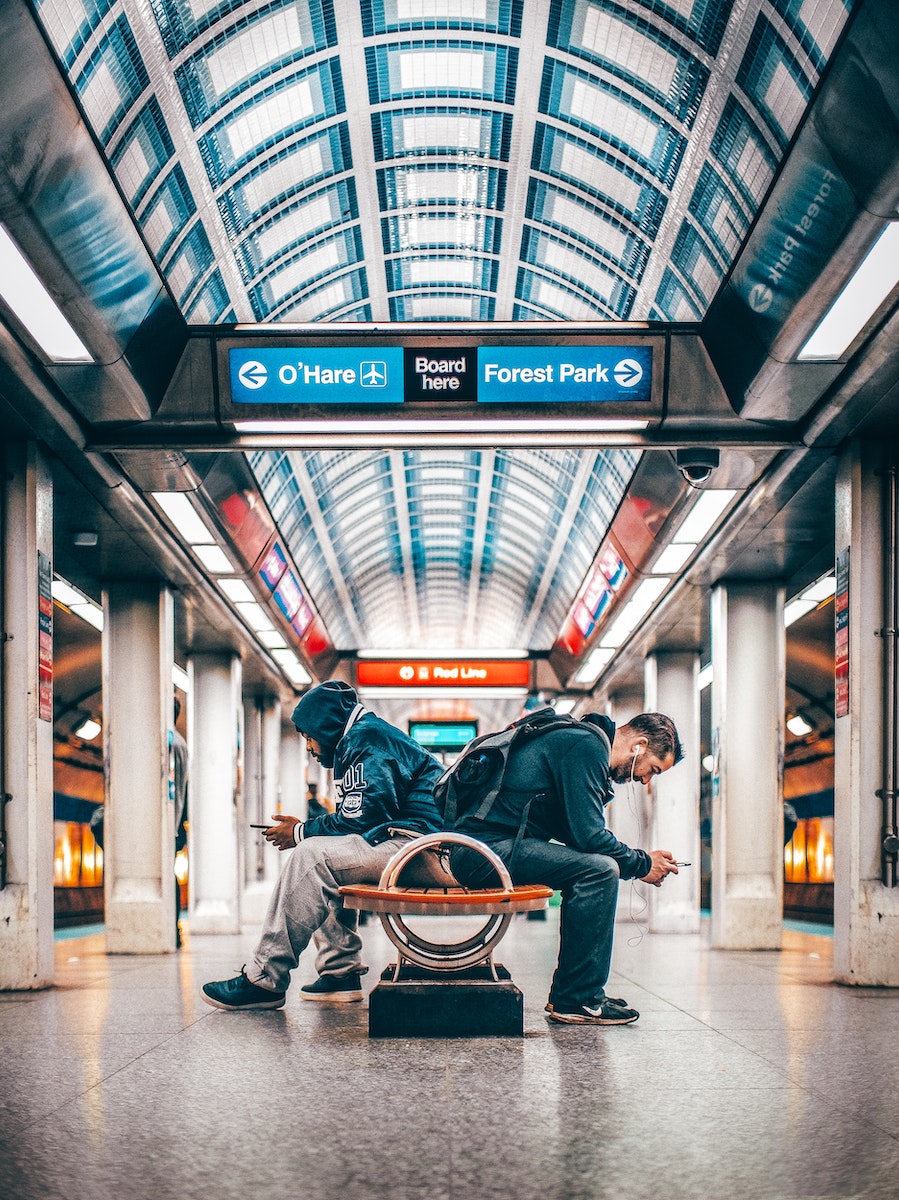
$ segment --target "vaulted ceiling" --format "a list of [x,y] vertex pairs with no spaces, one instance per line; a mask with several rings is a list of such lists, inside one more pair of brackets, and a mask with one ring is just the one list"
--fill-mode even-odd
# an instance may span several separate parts
[[[242,463],[237,492],[255,491],[335,652],[493,650],[554,654],[560,683],[569,684],[630,587],[650,577],[668,540],[701,495],[674,470],[673,446],[719,442],[722,464],[708,484],[742,513],[713,548],[662,575],[653,595],[681,589],[660,635],[695,647],[703,637],[697,610],[707,584],[724,571],[807,578],[827,560],[832,448],[853,429],[887,424],[892,334],[863,362],[853,356],[887,311],[833,362],[798,364],[797,351],[896,207],[896,98],[888,78],[897,17],[885,0],[103,0],[13,0],[1,10],[0,221],[30,254],[93,354],[95,367],[49,362],[2,303],[0,393],[22,429],[59,445],[78,426],[62,459],[90,481],[112,521],[94,552],[61,547],[58,558],[88,591],[126,560],[137,570],[164,570],[190,596],[226,593],[150,498],[159,489],[191,491],[213,524],[228,496],[208,464],[222,447]],[[620,441],[565,432],[548,404],[531,439],[441,436],[417,438],[380,437],[378,417],[356,442],[308,426],[304,436],[243,440],[220,414],[214,340],[229,336],[359,338],[370,333],[469,346],[480,337],[600,338],[623,328],[666,338],[658,426]],[[135,505],[175,548],[157,563],[124,547],[136,535]],[[827,212],[805,244],[786,248],[803,219],[814,205]],[[204,602],[188,610],[189,638],[206,645]],[[259,582],[237,548],[235,574]],[[26,382],[25,363],[51,395]],[[834,203],[819,205],[822,178]]]
[[189,323],[696,319],[702,317],[749,229],[853,6],[848,0],[188,0],[36,0],[34,7],[106,159],[177,302]]

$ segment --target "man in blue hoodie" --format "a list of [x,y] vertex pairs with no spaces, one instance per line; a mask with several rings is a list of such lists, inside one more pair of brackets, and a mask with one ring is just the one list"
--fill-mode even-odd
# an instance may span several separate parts
[[441,820],[433,798],[433,788],[442,771],[440,763],[414,740],[364,708],[352,687],[340,681],[327,681],[311,689],[298,703],[291,718],[312,755],[333,772],[338,799],[337,811],[306,820],[276,814],[264,835],[274,846],[292,851],[273,892],[259,941],[251,959],[236,978],[204,984],[201,995],[206,1002],[225,1011],[282,1008],[291,973],[311,938],[325,925],[332,951],[326,973],[303,990],[313,999],[361,999],[359,955],[362,943],[355,932],[354,915],[341,907],[338,888],[346,884],[378,881],[386,864],[408,839],[441,829]]

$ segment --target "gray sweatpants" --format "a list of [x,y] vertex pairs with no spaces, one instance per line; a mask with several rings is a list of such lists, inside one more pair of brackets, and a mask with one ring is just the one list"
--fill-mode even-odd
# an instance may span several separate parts
[[409,835],[399,834],[376,846],[370,845],[360,834],[308,838],[287,853],[288,859],[276,884],[266,915],[261,936],[251,960],[245,968],[246,976],[257,985],[286,991],[300,955],[318,930],[316,967],[325,973],[340,975],[363,970],[360,958],[362,943],[356,931],[355,912],[343,909],[338,890],[344,884],[377,883],[387,863],[409,839]]

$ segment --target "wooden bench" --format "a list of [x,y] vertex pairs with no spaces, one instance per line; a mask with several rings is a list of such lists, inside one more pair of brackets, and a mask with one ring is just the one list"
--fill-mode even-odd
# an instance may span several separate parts
[[[542,885],[514,885],[503,861],[488,847],[475,839],[456,833],[441,833],[419,837],[405,844],[386,866],[378,883],[350,885],[339,888],[345,907],[377,913],[387,935],[398,951],[398,961],[385,970],[369,1001],[369,1032],[371,1036],[430,1036],[523,1035],[523,997],[503,967],[494,961],[493,953],[515,914],[545,908],[554,891]],[[448,884],[444,886],[406,886],[400,878],[418,854],[439,854],[454,845],[464,845],[486,857],[497,873],[498,887],[474,889]],[[436,941],[409,925],[405,918],[419,915],[451,916],[484,915],[486,920],[476,932],[464,935],[456,941]]]

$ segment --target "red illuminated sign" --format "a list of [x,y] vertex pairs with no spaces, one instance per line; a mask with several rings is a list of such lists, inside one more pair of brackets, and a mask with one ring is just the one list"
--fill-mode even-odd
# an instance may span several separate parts
[[483,660],[397,660],[393,661],[362,661],[357,664],[357,682],[359,686],[410,687],[529,687],[530,667],[526,660],[507,661]]

